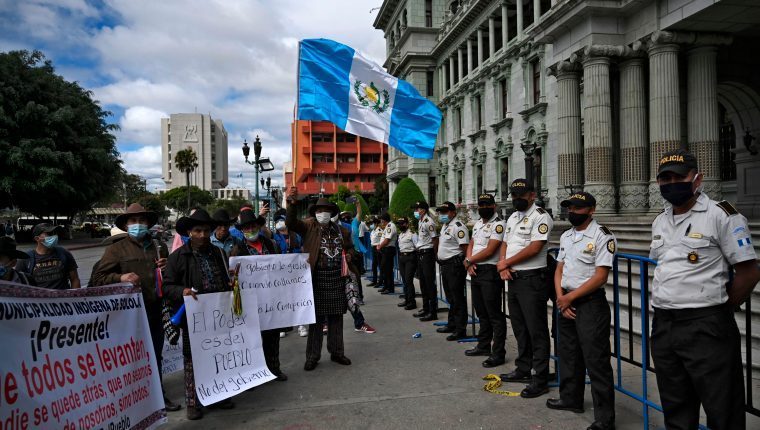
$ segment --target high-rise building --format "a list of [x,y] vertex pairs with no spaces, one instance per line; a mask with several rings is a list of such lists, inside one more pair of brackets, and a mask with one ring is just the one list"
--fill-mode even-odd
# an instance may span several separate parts
[[190,185],[194,185],[204,190],[209,191],[225,188],[228,183],[228,137],[222,121],[205,114],[190,113],[188,114],[171,114],[169,118],[161,118],[162,154],[162,165],[163,179],[168,189],[187,185],[185,173],[181,172],[174,163],[173,156],[179,151],[190,147],[196,153],[198,160],[198,167],[190,174]]

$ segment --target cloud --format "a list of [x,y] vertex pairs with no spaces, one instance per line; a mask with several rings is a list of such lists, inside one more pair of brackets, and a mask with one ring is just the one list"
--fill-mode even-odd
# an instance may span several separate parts
[[162,155],[160,146],[144,146],[135,150],[122,152],[121,156],[124,163],[124,168],[130,173],[136,174],[146,178],[160,178],[162,175],[161,161]]
[[[168,114],[158,110],[143,106],[135,106],[127,109],[119,122],[120,127],[119,138],[145,145],[161,145],[160,124],[161,118],[168,118]],[[159,127],[155,126],[159,123]]]

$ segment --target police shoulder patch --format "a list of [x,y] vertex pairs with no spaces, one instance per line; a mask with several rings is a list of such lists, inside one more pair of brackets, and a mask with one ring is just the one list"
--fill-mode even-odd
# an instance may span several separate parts
[[465,232],[462,230],[460,230],[457,235],[460,239],[463,239],[465,236]]
[[545,223],[543,223],[538,226],[538,232],[541,234],[546,234],[548,231],[548,225]]
[[606,235],[610,235],[612,234],[610,230],[607,227],[603,226],[599,226],[599,229]]
[[434,231],[434,226],[431,224],[428,229],[430,230],[428,231]]
[[457,221],[456,223],[455,221],[455,225],[458,227],[461,227],[462,226],[461,222]]
[[613,239],[609,239],[611,240],[608,240],[606,247],[609,252],[613,254],[615,253],[616,247],[615,242]]
[[738,214],[738,212],[729,202],[724,200],[725,201],[718,202],[717,205],[720,208],[728,215],[733,215]]
[[543,214],[547,213],[546,210],[540,207],[537,207],[536,210],[539,214]]
[[503,225],[499,224],[498,223],[495,229],[496,233],[499,234],[503,233],[504,229]]

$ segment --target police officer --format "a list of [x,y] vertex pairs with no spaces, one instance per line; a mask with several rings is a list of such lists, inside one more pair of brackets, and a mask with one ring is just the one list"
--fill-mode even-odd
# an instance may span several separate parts
[[480,217],[473,229],[473,236],[468,248],[464,266],[471,277],[471,293],[473,305],[480,323],[477,346],[467,355],[488,355],[488,359],[483,362],[483,366],[488,368],[504,364],[506,355],[505,345],[506,337],[506,317],[502,308],[504,288],[504,283],[496,269],[499,258],[499,252],[505,229],[505,224],[499,215],[495,213],[495,200],[491,194],[483,194],[478,197],[478,213]]
[[547,312],[548,293],[545,284],[547,243],[553,224],[551,217],[546,211],[535,204],[536,194],[533,186],[524,179],[516,179],[511,184],[510,191],[515,212],[508,218],[503,242],[501,248],[501,257],[497,267],[503,279],[509,281],[508,296],[508,308],[513,331],[518,343],[517,369],[501,378],[510,382],[530,382],[521,393],[521,397],[528,398],[537,397],[548,392],[549,353],[549,338]]
[[399,258],[398,256],[399,270],[403,282],[404,300],[397,305],[403,307],[407,310],[415,309],[416,305],[414,281],[414,277],[417,269],[417,259],[415,243],[417,239],[415,235],[409,228],[409,220],[404,217],[398,219],[396,223],[400,232],[398,236],[398,242]]
[[[435,210],[439,213],[439,220],[442,224],[437,255],[440,268],[444,292],[449,305],[448,321],[447,325],[436,329],[440,333],[452,333],[459,335],[465,333],[467,321],[467,304],[465,291],[466,273],[463,267],[464,260],[469,242],[469,232],[465,224],[458,219],[456,207],[453,203],[446,201]],[[419,319],[423,321],[437,320],[437,315],[430,313],[429,317]],[[457,336],[450,336],[446,339],[455,340]]]
[[[760,277],[747,220],[730,203],[713,201],[701,191],[703,174],[699,172],[696,157],[687,151],[676,150],[664,154],[659,161],[657,179],[663,198],[670,204],[653,222],[650,258],[657,260],[652,287],[652,303],[654,314],[651,336],[652,352],[666,427],[670,429],[697,429],[701,404],[707,414],[707,426],[712,429],[745,429],[744,386],[739,333],[733,314],[734,308],[748,298]],[[733,265],[735,275],[729,287],[729,276]]]
[[367,285],[369,286],[378,288],[382,288],[383,282],[383,276],[381,268],[381,254],[377,247],[382,241],[383,229],[378,218],[373,218],[374,227],[370,234],[370,243],[372,250],[372,273],[373,275],[372,282]]
[[562,315],[559,321],[559,355],[560,399],[547,399],[546,406],[552,409],[566,410],[583,413],[586,369],[590,377],[595,421],[587,430],[614,430],[615,415],[613,375],[610,363],[610,311],[603,287],[607,281],[616,250],[616,241],[610,230],[599,224],[592,218],[596,205],[595,198],[590,193],[578,192],[561,202],[561,206],[569,209],[568,218],[573,227],[564,232],[561,238],[554,280],[558,307]]
[[419,318],[430,314],[437,315],[438,301],[437,297],[436,276],[436,269],[435,265],[436,257],[436,250],[438,247],[438,235],[435,222],[429,213],[429,206],[427,202],[423,201],[418,201],[413,207],[415,210],[414,215],[418,222],[418,239],[416,246],[418,261],[420,286],[423,304],[421,310],[413,315]]
[[395,282],[394,275],[394,266],[396,251],[396,243],[398,236],[398,231],[389,214],[386,212],[380,215],[380,225],[383,230],[381,242],[377,245],[376,249],[381,253],[380,266],[382,277],[382,283],[383,287],[379,292],[385,295],[394,293]]

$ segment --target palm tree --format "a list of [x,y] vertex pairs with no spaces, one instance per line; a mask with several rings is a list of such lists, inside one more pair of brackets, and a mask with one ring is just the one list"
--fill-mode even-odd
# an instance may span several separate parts
[[186,178],[188,197],[188,214],[189,214],[191,203],[190,180],[190,175],[198,166],[198,159],[197,155],[189,145],[186,149],[178,151],[175,156],[175,164],[178,170],[186,174]]

